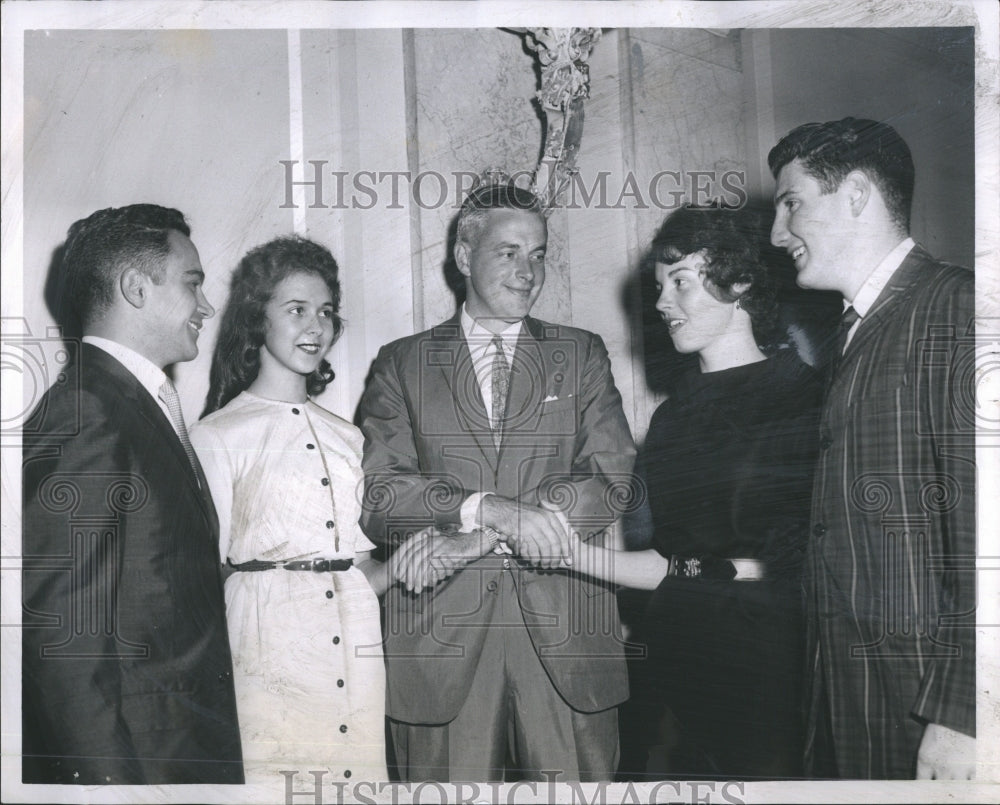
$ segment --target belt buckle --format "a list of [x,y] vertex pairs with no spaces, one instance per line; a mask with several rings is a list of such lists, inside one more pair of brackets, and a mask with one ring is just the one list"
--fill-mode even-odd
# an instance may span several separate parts
[[691,578],[698,577],[702,574],[701,561],[699,558],[692,557],[684,559],[681,575]]
[[330,570],[331,560],[327,559],[313,559],[311,561],[310,570],[314,572],[327,572]]

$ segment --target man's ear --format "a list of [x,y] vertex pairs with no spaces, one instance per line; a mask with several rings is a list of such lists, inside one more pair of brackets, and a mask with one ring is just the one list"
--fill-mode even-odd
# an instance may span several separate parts
[[872,189],[872,182],[868,175],[860,170],[852,170],[843,180],[842,187],[846,192],[852,214],[856,217],[860,215],[867,205],[871,197]]
[[465,242],[456,242],[454,249],[454,254],[455,262],[461,274],[467,277],[471,275],[470,262],[470,248]]
[[138,269],[129,267],[121,274],[119,284],[122,295],[129,304],[136,308],[142,308],[147,300],[147,276]]
[[735,294],[738,296],[741,296],[749,290],[752,283],[739,282],[733,283],[730,287],[730,293]]

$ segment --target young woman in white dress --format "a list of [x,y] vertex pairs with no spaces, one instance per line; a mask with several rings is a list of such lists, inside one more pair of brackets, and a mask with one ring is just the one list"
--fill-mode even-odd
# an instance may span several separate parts
[[384,728],[385,684],[378,599],[388,584],[387,568],[369,557],[373,546],[358,527],[363,479],[361,467],[362,435],[353,425],[320,407],[312,400],[334,377],[325,356],[342,330],[337,263],[324,247],[300,237],[282,237],[249,251],[233,274],[229,299],[213,357],[210,389],[203,419],[190,431],[220,518],[220,554],[232,572],[224,587],[247,782],[285,785],[283,771],[297,770],[296,787],[312,788],[315,771],[323,771],[323,784],[386,779]]

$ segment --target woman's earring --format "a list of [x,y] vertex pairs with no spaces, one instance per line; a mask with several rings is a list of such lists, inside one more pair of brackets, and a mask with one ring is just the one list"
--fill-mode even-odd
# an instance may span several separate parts
[[735,306],[737,310],[742,310],[743,308],[742,303],[742,299],[740,296],[735,302]]

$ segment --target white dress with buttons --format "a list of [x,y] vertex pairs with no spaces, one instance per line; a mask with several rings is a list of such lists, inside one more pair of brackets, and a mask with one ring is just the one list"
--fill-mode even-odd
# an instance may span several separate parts
[[[328,770],[323,782],[386,780],[384,729],[385,684],[378,600],[362,572],[356,568],[340,572],[293,571],[278,569],[235,573],[226,580],[225,593],[247,782],[284,782],[280,770],[299,770],[295,785],[312,784],[314,770]],[[191,438],[207,476],[220,519],[220,555],[236,564],[254,560],[346,559],[375,547],[363,534],[358,524],[363,478],[361,467],[362,434],[356,427],[311,402],[300,404],[271,401],[245,392],[191,428]]]

